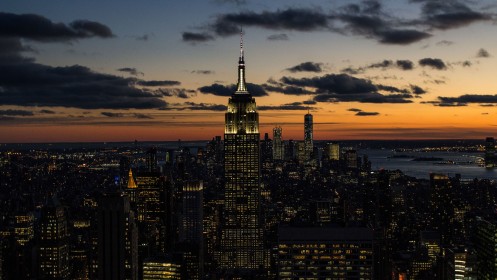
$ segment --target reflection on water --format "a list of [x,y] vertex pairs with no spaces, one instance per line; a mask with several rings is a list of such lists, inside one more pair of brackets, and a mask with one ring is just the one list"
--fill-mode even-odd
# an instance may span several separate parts
[[470,179],[475,178],[484,178],[497,180],[497,169],[487,169],[478,165],[481,164],[483,155],[480,153],[468,153],[466,154],[454,152],[405,152],[399,153],[391,150],[373,149],[358,150],[360,155],[367,155],[372,164],[373,170],[383,169],[392,170],[398,169],[402,171],[407,175],[419,178],[429,179],[429,173],[441,173],[453,176],[456,174],[461,174],[462,178]]

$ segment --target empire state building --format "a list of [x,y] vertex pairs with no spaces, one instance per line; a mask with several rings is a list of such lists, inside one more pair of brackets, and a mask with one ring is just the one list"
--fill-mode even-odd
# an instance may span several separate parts
[[224,149],[225,161],[224,165],[225,175],[225,189],[224,218],[222,230],[220,258],[220,267],[229,273],[242,274],[253,274],[254,270],[265,266],[265,256],[263,242],[263,232],[261,222],[260,200],[261,194],[260,183],[259,120],[255,100],[247,89],[245,81],[245,67],[243,47],[243,40],[240,42],[240,55],[238,65],[238,80],[237,89],[229,99],[225,119]]

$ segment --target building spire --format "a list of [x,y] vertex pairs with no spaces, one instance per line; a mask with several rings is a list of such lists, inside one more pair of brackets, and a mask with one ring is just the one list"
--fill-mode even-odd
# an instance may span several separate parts
[[239,61],[243,63],[244,59],[243,42],[243,31],[241,27],[240,29],[240,56]]
[[238,66],[238,80],[237,89],[236,93],[246,93],[247,91],[245,80],[245,67],[244,60],[243,39],[243,31],[244,30],[240,29],[240,54]]

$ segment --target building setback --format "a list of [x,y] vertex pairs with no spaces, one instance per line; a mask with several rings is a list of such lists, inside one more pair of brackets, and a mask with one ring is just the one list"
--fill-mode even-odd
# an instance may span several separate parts
[[373,279],[373,268],[374,264],[373,253],[374,234],[372,229],[364,228],[320,227],[280,227],[278,231],[278,258],[277,262],[278,270],[278,279]]

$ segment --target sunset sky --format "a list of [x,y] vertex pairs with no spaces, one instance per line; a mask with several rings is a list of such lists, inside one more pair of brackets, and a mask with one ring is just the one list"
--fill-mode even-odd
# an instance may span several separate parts
[[224,133],[224,110],[236,82],[240,26],[244,32],[246,79],[258,105],[261,136],[277,125],[282,127],[284,140],[303,138],[303,119],[308,109],[314,116],[314,138],[325,140],[368,139],[482,139],[487,136],[497,137],[497,7],[496,1],[420,0],[351,1],[298,1],[288,0],[260,1],[197,0],[181,1],[155,0],[140,1],[122,0],[95,1],[16,0],[0,2],[0,143],[22,142],[127,141],[207,140]]

